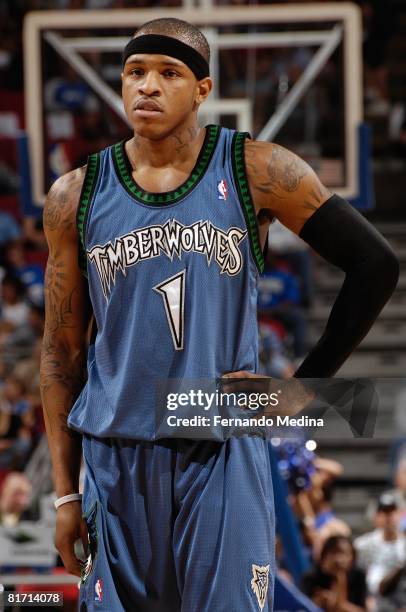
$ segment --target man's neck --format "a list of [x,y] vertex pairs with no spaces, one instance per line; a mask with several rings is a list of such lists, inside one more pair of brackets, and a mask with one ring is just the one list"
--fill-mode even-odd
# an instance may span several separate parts
[[383,530],[383,540],[387,542],[396,541],[398,538],[400,534],[395,530]]
[[195,123],[188,126],[183,126],[175,130],[163,138],[158,140],[153,140],[145,138],[137,134],[127,143],[126,148],[127,154],[132,164],[133,168],[141,169],[146,167],[153,168],[162,168],[166,166],[181,166],[189,161],[193,161],[193,165],[198,155],[203,143],[205,135],[205,129],[200,127]]

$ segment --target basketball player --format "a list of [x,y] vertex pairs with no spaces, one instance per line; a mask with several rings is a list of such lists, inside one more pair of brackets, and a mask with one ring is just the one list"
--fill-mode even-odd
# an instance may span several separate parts
[[[272,487],[266,441],[258,436],[243,436],[221,442],[155,438],[154,395],[157,381],[166,378],[204,378],[257,376],[256,286],[269,224],[275,217],[304,239],[325,258],[346,271],[346,278],[320,341],[307,356],[295,376],[320,377],[333,375],[366,333],[397,284],[398,264],[387,243],[349,204],[326,189],[306,162],[278,145],[252,141],[246,135],[216,126],[198,127],[197,111],[210,94],[209,47],[200,30],[178,19],[158,19],[142,26],[123,51],[122,90],[125,110],[134,132],[132,138],[90,156],[87,167],[72,171],[55,182],[48,195],[44,211],[44,225],[49,247],[46,281],[46,321],[41,368],[43,401],[57,495],[56,544],[68,572],[82,576],[81,610],[156,612],[248,612],[272,610],[274,571],[274,521]],[[74,542],[80,537],[89,555],[85,568],[75,555]],[[86,338],[92,312],[97,326],[96,338],[87,351]],[[86,473],[83,501],[78,492],[82,447]]]

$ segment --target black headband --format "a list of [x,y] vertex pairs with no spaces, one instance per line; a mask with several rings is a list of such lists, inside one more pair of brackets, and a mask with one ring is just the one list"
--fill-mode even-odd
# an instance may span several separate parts
[[126,61],[131,55],[144,53],[149,54],[160,54],[169,56],[180,60],[189,67],[198,81],[209,75],[209,64],[200,53],[190,46],[172,37],[154,34],[148,34],[132,38],[126,46],[123,52],[122,60],[124,65]]

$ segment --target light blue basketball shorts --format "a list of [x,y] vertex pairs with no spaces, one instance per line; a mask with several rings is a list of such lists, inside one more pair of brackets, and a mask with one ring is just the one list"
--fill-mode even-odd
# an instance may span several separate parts
[[138,612],[272,612],[274,580],[274,532],[275,522],[271,473],[267,442],[259,437],[232,438],[222,443],[208,441],[166,440],[151,442],[120,439],[104,439],[83,436],[83,448],[86,473],[83,506],[88,526],[92,559],[80,590],[79,611]]

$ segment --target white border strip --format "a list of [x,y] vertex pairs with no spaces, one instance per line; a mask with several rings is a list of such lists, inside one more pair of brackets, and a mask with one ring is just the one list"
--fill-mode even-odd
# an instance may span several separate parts
[[213,14],[209,14],[201,9],[165,8],[165,16],[162,8],[146,9],[100,10],[36,11],[27,14],[25,21],[25,27],[33,27],[37,29],[44,29],[48,28],[63,29],[74,27],[90,29],[104,27],[122,27],[134,28],[146,21],[164,17],[180,17],[197,25],[223,25],[251,23],[292,22],[317,22],[354,19],[360,16],[359,8],[351,2],[333,2],[331,3],[314,3],[264,6],[260,5],[217,7]]
[[[242,48],[253,48],[269,47],[272,43],[272,47],[285,46],[320,45],[328,41],[330,37],[330,33],[315,31],[295,31],[293,40],[292,33],[284,32],[249,34],[220,34],[216,35],[217,44],[219,48],[225,49]],[[85,37],[73,38],[63,38],[65,47],[79,52],[108,51],[122,51],[125,45],[128,41],[128,37]]]
[[207,100],[199,112],[199,117],[214,113],[218,115],[222,115],[232,114],[237,116],[237,130],[250,132],[252,124],[252,104],[250,100],[246,99],[228,99]]

